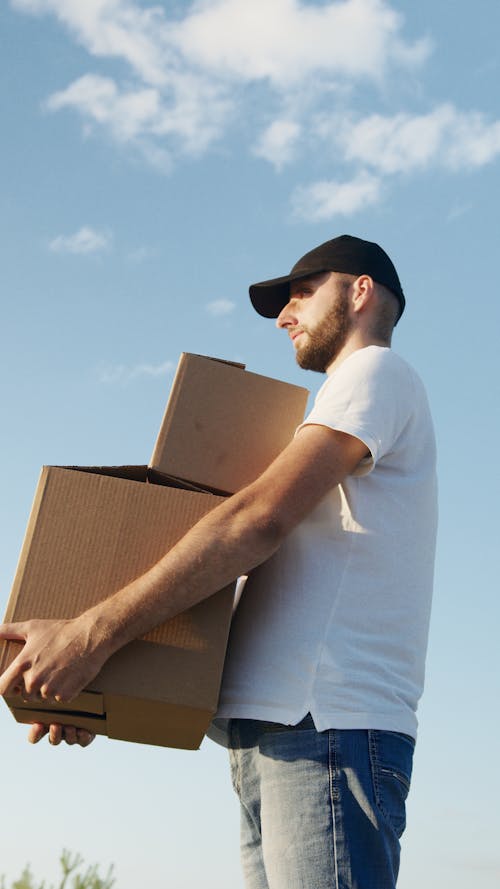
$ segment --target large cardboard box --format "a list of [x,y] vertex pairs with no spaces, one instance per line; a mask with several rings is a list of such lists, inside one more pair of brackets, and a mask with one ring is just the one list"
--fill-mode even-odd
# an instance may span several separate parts
[[[235,492],[256,478],[289,442],[304,414],[308,390],[244,371],[244,366],[195,355],[182,354],[150,467],[45,467],[42,471],[5,619],[10,622],[36,618],[73,617],[120,589],[159,560],[198,519],[222,500],[219,494]],[[190,749],[198,747],[216,709],[233,606],[234,589],[232,585],[123,648],[112,657],[89,687],[68,707],[23,704],[18,696],[7,700],[17,721],[73,724],[113,738]],[[0,643],[0,673],[19,652],[19,642]]]
[[[223,499],[208,493],[193,492],[146,482],[147,467],[98,469],[43,467],[5,619],[12,622],[33,618],[71,618],[116,591],[153,565],[200,517]],[[18,697],[6,700],[18,722],[69,723],[117,739],[192,749],[199,747],[216,707],[232,611],[234,591],[234,584],[167,622],[115,653],[85,692],[67,706],[39,708],[21,703]],[[19,650],[19,643],[8,642],[0,654],[0,672],[5,669]]]
[[256,479],[291,440],[297,427],[303,420],[308,394],[307,389],[246,371],[244,366],[183,352],[180,359],[163,420],[150,463],[152,468],[170,476],[192,482],[205,489],[225,493],[235,493]]

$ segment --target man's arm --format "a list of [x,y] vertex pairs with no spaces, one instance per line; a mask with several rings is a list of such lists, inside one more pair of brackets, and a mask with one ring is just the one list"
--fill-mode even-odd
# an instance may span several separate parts
[[202,519],[150,570],[107,599],[72,620],[32,620],[21,623],[0,625],[0,638],[20,640],[25,643],[19,655],[0,678],[0,694],[16,692],[27,700],[45,699],[66,702],[71,700],[93,679],[110,656],[129,641],[137,638],[155,626],[204,599],[269,558],[294,527],[313,509],[326,493],[352,472],[368,451],[358,438],[320,426],[305,426],[285,450],[257,480],[219,505]]

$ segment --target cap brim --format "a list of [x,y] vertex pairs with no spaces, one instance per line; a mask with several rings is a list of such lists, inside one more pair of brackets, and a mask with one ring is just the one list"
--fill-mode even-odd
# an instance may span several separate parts
[[312,269],[302,270],[294,274],[290,273],[289,275],[254,284],[249,287],[249,293],[252,304],[255,310],[264,317],[269,318],[277,318],[280,313],[289,301],[290,282],[313,276],[319,274],[326,269]]
[[261,315],[267,318],[276,318],[280,313],[289,300],[289,290],[290,276],[284,276],[282,277],[251,285],[249,289],[249,293],[252,304],[255,310]]

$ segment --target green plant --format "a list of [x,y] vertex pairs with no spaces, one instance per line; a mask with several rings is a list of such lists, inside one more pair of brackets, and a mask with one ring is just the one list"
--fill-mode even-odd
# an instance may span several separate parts
[[[55,889],[111,889],[115,882],[113,875],[113,866],[109,867],[106,876],[100,877],[97,865],[88,866],[84,871],[80,870],[84,862],[79,854],[71,854],[68,850],[64,850],[59,858],[62,872],[61,880]],[[11,889],[54,889],[54,886],[46,887],[45,881],[39,882],[34,879],[29,865],[26,865],[19,878],[12,883]],[[0,889],[8,889],[4,876],[0,876]]]

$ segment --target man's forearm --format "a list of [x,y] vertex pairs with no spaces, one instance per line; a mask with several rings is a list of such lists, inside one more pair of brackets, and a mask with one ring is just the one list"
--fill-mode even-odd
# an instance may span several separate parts
[[358,439],[320,427],[306,427],[263,475],[244,490],[229,498],[209,513],[182,538],[175,547],[145,574],[82,616],[94,628],[107,656],[160,623],[206,598],[269,558],[296,524],[304,518],[329,489],[339,483],[359,462],[367,452],[366,446]]
[[92,644],[98,646],[108,657],[128,642],[139,637],[152,628],[211,595],[270,557],[279,546],[282,536],[276,526],[263,515],[256,498],[248,491],[228,499],[203,518],[158,562],[146,573],[82,615],[79,619],[93,639]]

